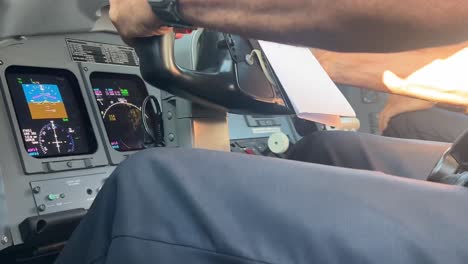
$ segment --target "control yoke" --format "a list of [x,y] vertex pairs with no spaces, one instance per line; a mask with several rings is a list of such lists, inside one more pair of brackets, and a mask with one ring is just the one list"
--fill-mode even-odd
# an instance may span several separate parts
[[136,43],[136,51],[140,59],[142,77],[149,83],[174,95],[202,104],[236,113],[277,114],[288,114],[292,113],[279,86],[271,82],[271,77],[265,74],[265,63],[272,73],[268,63],[260,56],[252,60],[249,56],[254,50],[258,51],[254,46],[257,42],[244,39],[238,36],[227,34],[213,32],[204,34],[216,34],[217,38],[215,45],[201,45],[198,53],[208,57],[212,62],[213,68],[202,70],[195,70],[185,69],[177,65],[175,61],[174,50],[175,38],[173,33],[154,37],[138,39]]
[[429,181],[436,182],[453,185],[458,185],[468,187],[468,130],[461,136],[460,136],[452,146],[444,155],[438,163],[428,179]]

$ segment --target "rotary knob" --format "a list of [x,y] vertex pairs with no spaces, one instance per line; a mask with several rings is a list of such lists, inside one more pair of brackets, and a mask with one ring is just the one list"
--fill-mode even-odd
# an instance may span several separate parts
[[268,140],[268,146],[271,152],[278,155],[286,153],[288,150],[290,145],[290,141],[287,135],[281,132],[277,133],[275,133],[270,136]]

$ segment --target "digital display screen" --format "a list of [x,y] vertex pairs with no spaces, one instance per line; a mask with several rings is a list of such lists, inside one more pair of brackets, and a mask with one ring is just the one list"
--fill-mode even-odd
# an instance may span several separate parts
[[25,149],[30,156],[37,158],[43,158],[90,154],[97,150],[97,143],[76,77],[70,72],[64,70],[24,67],[9,67],[6,72],[8,84]]
[[[141,111],[142,104],[148,93],[144,82],[138,76],[134,75],[95,72],[90,76],[94,95],[105,126],[111,147],[119,152],[142,150],[145,146],[145,133],[142,122]],[[154,117],[154,111],[150,112],[146,114]],[[148,111],[152,108],[148,106]],[[155,120],[151,118],[148,120]]]

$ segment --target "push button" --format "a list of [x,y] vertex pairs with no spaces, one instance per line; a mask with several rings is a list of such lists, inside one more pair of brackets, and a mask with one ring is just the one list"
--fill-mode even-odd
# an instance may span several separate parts
[[53,201],[59,199],[59,195],[55,194],[49,194],[47,198],[48,198],[49,201]]

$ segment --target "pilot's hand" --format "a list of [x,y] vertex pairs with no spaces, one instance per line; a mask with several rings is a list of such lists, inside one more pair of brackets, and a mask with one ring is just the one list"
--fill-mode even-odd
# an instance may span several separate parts
[[468,47],[445,60],[437,60],[417,71],[407,78],[403,79],[388,71],[384,73],[383,81],[392,93],[413,97],[439,103],[466,108],[468,107],[468,76],[467,72],[468,66]]
[[133,39],[141,37],[147,37],[157,35],[162,35],[171,31],[171,28],[161,26],[161,22],[154,14],[147,0],[110,0],[110,8],[109,15],[113,23],[123,39],[127,44],[132,45]]
[[428,109],[433,107],[434,103],[428,101],[416,99],[408,97],[396,95],[390,95],[388,99],[387,103],[383,110],[379,115],[379,128],[382,133],[386,129],[388,124],[392,118],[398,115],[408,112],[418,111]]

